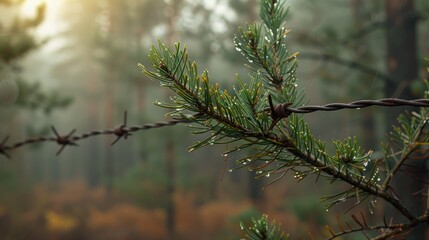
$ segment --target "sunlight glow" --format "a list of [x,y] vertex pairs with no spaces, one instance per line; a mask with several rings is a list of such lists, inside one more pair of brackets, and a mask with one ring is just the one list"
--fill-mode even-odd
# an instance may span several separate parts
[[46,0],[25,0],[21,8],[21,14],[25,17],[34,17],[36,14],[37,7],[41,5],[42,4],[46,3]]

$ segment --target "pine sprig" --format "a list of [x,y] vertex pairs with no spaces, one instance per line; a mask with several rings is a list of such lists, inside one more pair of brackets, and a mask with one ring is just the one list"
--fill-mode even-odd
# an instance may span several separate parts
[[[297,64],[297,53],[291,54],[288,50],[285,42],[286,37],[289,32],[284,26],[288,10],[285,10],[283,0],[282,2],[263,0],[261,6],[260,16],[263,21],[259,24],[249,24],[245,29],[239,28],[239,35],[234,38],[234,42],[237,50],[243,54],[254,67],[253,69],[256,71],[262,70],[267,82],[270,86],[274,86],[276,90],[296,91],[296,79],[295,75]],[[296,92],[289,94],[282,94],[283,98],[279,101],[286,102],[295,102]]]
[[212,131],[212,136],[205,140],[198,142],[190,148],[191,150],[202,147],[206,145],[218,143],[226,137],[246,139],[258,136],[262,136],[267,130],[270,125],[271,120],[264,110],[267,106],[263,99],[266,98],[266,93],[262,90],[263,86],[261,75],[255,74],[248,85],[238,79],[238,86],[234,88],[235,95],[230,94],[228,91],[220,89],[218,84],[211,85],[208,70],[199,75],[197,66],[194,62],[190,62],[186,48],[181,49],[179,44],[175,44],[175,51],[172,51],[159,41],[158,48],[152,47],[149,56],[156,71],[151,71],[141,65],[140,66],[146,74],[155,79],[159,80],[162,86],[172,89],[178,95],[171,98],[171,103],[166,103],[156,102],[156,105],[174,110],[170,113],[173,117],[186,119],[190,112],[194,113],[193,118],[202,128],[199,132],[203,132]]
[[245,238],[242,238],[242,240],[286,240],[290,238],[280,229],[280,225],[276,224],[274,220],[271,224],[268,221],[268,217],[267,215],[263,215],[260,219],[256,219],[258,220],[252,218],[252,226],[245,226],[245,224],[241,223],[240,224],[241,229],[245,234]]
[[409,112],[402,114],[398,117],[398,126],[395,126],[391,134],[391,141],[393,146],[391,146],[390,151],[394,153],[389,155],[387,150],[385,155],[386,165],[389,160],[393,160],[395,164],[392,169],[388,169],[386,173],[386,177],[383,183],[383,189],[387,189],[391,181],[395,175],[407,160],[413,159],[413,155],[416,154],[421,158],[427,156],[427,147],[429,144],[428,124],[429,120],[429,113],[426,108],[422,108],[417,112]]

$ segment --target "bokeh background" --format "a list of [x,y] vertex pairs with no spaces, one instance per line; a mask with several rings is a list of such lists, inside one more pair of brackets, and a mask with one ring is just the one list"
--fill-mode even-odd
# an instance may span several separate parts
[[[51,143],[26,146],[10,152],[11,160],[0,155],[0,239],[104,239],[239,239],[241,235],[239,224],[266,213],[294,237],[322,239],[329,235],[323,226],[333,223],[353,202],[340,204],[327,212],[321,198],[348,186],[319,181],[309,177],[297,183],[292,174],[261,190],[276,178],[255,179],[255,174],[244,169],[229,172],[243,151],[225,157],[220,154],[232,146],[214,146],[189,153],[188,146],[204,136],[193,136],[185,125],[138,132],[110,147],[113,137],[95,137],[79,142],[80,147],[67,147],[59,156],[55,156],[58,146]],[[121,124],[124,111],[128,111],[128,123],[132,125],[167,120],[166,111],[153,105],[154,101],[167,99],[172,93],[142,74],[137,63],[148,65],[148,49],[159,39],[166,43],[180,42],[187,45],[191,58],[197,62],[200,69],[208,69],[213,79],[226,89],[231,89],[238,73],[243,80],[249,78],[250,70],[244,66],[246,60],[234,49],[233,38],[238,26],[258,20],[258,0],[0,0],[0,140],[9,135],[8,144],[37,136],[52,136],[51,125],[64,134],[75,128],[80,133],[95,129],[112,128]],[[429,2],[425,0],[387,0],[383,1],[347,0],[318,1],[314,0],[290,0],[285,4],[291,7],[287,27],[292,30],[288,37],[290,50],[300,52],[298,74],[300,87],[305,91],[309,104],[320,104],[386,97],[421,97],[424,90],[422,79],[427,78],[425,57],[429,56]],[[316,136],[328,141],[357,135],[365,149],[378,151],[394,118],[387,117],[379,107],[359,110],[305,115]],[[413,23],[401,31],[388,32],[389,6],[397,4],[405,11]],[[370,221],[383,216],[384,206],[363,203],[351,211],[362,211]],[[410,35],[403,49],[390,48],[390,41]],[[414,239],[424,239],[427,229],[423,226]],[[406,59],[405,63],[395,60],[391,54],[404,52],[398,59]],[[398,69],[411,69],[411,73],[402,76]],[[346,239],[364,239],[360,234]],[[415,199],[417,206],[423,199]]]

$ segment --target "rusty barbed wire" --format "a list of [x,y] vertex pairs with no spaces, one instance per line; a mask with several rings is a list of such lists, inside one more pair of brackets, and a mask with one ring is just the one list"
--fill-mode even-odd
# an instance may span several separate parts
[[[180,123],[184,123],[191,122],[191,120],[185,119],[175,119],[168,121],[163,121],[154,123],[138,125],[127,127],[123,124],[116,128],[111,129],[99,130],[95,130],[80,134],[81,135],[73,135],[75,130],[71,131],[68,135],[59,135],[54,126],[51,127],[56,137],[40,137],[32,138],[19,142],[9,145],[5,145],[10,136],[6,136],[0,144],[0,154],[8,158],[11,158],[8,151],[27,145],[45,142],[56,142],[60,147],[56,155],[59,155],[62,151],[67,145],[74,146],[78,146],[77,141],[83,140],[87,138],[94,137],[100,135],[115,135],[118,137],[110,144],[113,145],[123,137],[125,139],[130,136],[132,132],[157,128],[160,128],[168,126],[172,126]],[[126,111],[124,115],[126,116]]]
[[[287,114],[288,112],[299,113],[309,113],[317,111],[335,111],[343,109],[359,109],[374,106],[392,107],[401,106],[429,107],[429,99],[420,99],[408,100],[396,98],[382,98],[384,99],[372,100],[361,100],[355,101],[348,103],[332,103],[321,106],[316,105],[312,105],[304,106],[296,108],[289,108],[287,105],[290,103],[283,103],[276,106],[279,109],[277,114],[282,114],[280,108]],[[280,107],[283,105],[285,107]]]
[[[81,135],[74,135],[77,129],[74,129],[66,135],[60,135],[53,125],[51,128],[55,136],[53,137],[42,137],[30,138],[23,141],[14,143],[9,145],[6,144],[9,139],[8,135],[4,138],[0,144],[0,155],[10,158],[8,151],[27,145],[45,142],[56,142],[60,147],[56,154],[57,156],[63,151],[66,146],[79,146],[77,142],[84,139],[101,135],[115,135],[117,138],[110,144],[113,145],[122,138],[127,139],[127,137],[132,135],[133,132],[176,125],[180,123],[188,123],[192,122],[192,117],[197,117],[198,114],[186,119],[175,119],[168,121],[162,121],[153,123],[137,125],[127,127],[127,111],[124,112],[123,123],[116,128],[101,130],[95,130],[80,134]],[[335,111],[345,109],[358,109],[373,106],[393,107],[404,106],[429,107],[429,99],[419,99],[409,100],[394,98],[387,98],[375,100],[360,100],[348,103],[332,103],[320,106],[318,105],[311,105],[294,108],[289,107],[292,103],[282,103],[274,105],[270,96],[269,97],[270,108],[266,109],[270,114],[273,119],[273,122],[283,118],[287,118],[292,113],[304,114],[319,111]]]

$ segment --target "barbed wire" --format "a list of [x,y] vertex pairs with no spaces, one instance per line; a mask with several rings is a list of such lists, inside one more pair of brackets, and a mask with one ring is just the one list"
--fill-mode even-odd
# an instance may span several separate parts
[[[164,121],[127,127],[127,111],[124,112],[123,123],[116,128],[101,130],[95,130],[80,134],[74,135],[77,129],[74,129],[66,135],[60,135],[53,125],[51,128],[55,136],[53,137],[41,137],[31,138],[8,145],[6,144],[10,136],[5,137],[0,144],[0,154],[10,158],[9,151],[26,145],[47,142],[56,142],[60,147],[56,154],[57,156],[63,151],[66,146],[78,146],[77,142],[84,139],[101,135],[115,135],[116,139],[110,144],[113,145],[122,138],[127,139],[133,132],[176,125],[180,123],[188,123],[192,122],[192,118],[186,119],[175,119],[168,121]],[[360,100],[348,103],[332,103],[320,106],[318,105],[309,105],[296,108],[289,107],[292,103],[281,103],[274,106],[271,98],[269,95],[270,108],[266,109],[270,111],[271,117],[276,121],[283,118],[287,118],[292,113],[304,114],[319,111],[335,111],[343,109],[359,109],[374,106],[392,107],[403,106],[429,107],[429,99],[419,99],[409,100],[394,98],[387,98],[375,100]]]
[[128,136],[132,135],[132,133],[137,131],[158,128],[175,125],[179,123],[184,123],[191,122],[191,120],[185,119],[175,119],[168,121],[162,121],[153,123],[138,125],[127,127],[127,111],[125,111],[123,123],[117,127],[112,129],[99,130],[95,130],[80,134],[81,135],[73,135],[76,130],[74,128],[68,135],[60,135],[54,126],[50,126],[56,137],[40,137],[32,138],[19,142],[9,145],[5,145],[9,138],[7,135],[0,144],[0,154],[10,158],[8,151],[21,147],[25,145],[40,143],[45,142],[57,142],[57,144],[61,146],[56,155],[59,155],[66,146],[78,146],[77,141],[96,136],[101,135],[115,135],[116,139],[110,144],[113,145],[122,138],[127,139]]
[[[304,106],[297,108],[283,107],[286,112],[289,111],[295,113],[309,113],[317,111],[334,111],[344,109],[359,109],[368,107],[373,106],[394,107],[399,106],[406,106],[425,107],[429,107],[429,99],[420,99],[408,100],[396,98],[382,98],[384,99],[372,100],[361,100],[355,101],[348,103],[332,103],[321,106],[316,105],[312,105]],[[282,103],[277,106],[285,106],[289,103]]]

